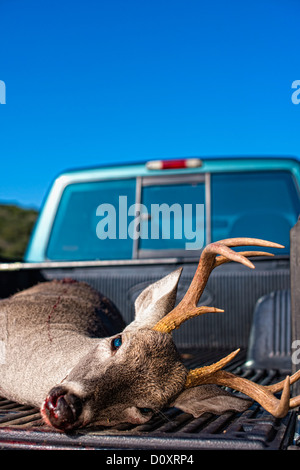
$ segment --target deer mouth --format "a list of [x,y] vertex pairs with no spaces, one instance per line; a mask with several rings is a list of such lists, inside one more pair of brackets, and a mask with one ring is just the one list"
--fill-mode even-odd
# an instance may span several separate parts
[[47,424],[63,431],[70,431],[80,426],[79,420],[82,410],[82,403],[80,398],[74,394],[67,392],[64,388],[59,386],[52,389],[42,405],[41,412],[43,418],[46,423]]

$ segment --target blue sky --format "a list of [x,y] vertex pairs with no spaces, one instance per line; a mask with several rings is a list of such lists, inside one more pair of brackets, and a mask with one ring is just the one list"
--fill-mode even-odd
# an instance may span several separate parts
[[300,155],[300,106],[292,103],[292,82],[300,79],[299,47],[300,43],[299,22],[300,4],[298,0],[207,1],[195,0],[42,0],[0,0],[0,79],[6,84],[6,104],[0,104],[0,202],[15,202],[23,206],[39,208],[53,179],[64,169],[111,163],[200,155]]

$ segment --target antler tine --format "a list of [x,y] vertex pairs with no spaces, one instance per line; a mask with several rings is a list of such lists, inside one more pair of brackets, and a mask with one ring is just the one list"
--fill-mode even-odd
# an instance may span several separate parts
[[278,248],[283,248],[282,245],[264,240],[252,238],[233,238],[231,239],[226,239],[207,245],[202,252],[194,277],[185,295],[179,304],[153,327],[154,330],[166,333],[170,333],[173,329],[177,328],[185,321],[190,318],[204,313],[220,311],[219,309],[214,309],[210,307],[203,307],[197,308],[197,304],[207,283],[210,274],[214,268],[228,261],[235,261],[243,264],[250,268],[254,268],[253,263],[246,256],[252,256],[256,253],[260,255],[268,254],[264,252],[234,252],[230,247],[255,245],[260,246]]
[[[283,381],[275,383],[275,384],[264,386],[273,393],[276,393],[282,390],[284,386],[284,381],[285,383],[284,379]],[[294,383],[300,379],[300,370],[299,370],[296,372],[291,376],[290,377],[290,385],[294,384]]]
[[[280,391],[284,388],[284,384],[285,382],[284,380],[280,382],[278,382],[278,383],[266,386],[264,387],[266,388],[273,393],[276,393]],[[300,396],[297,396],[290,399],[290,409],[300,406]],[[300,379],[300,370],[299,370],[293,374],[290,378],[290,385],[294,384],[294,383]]]
[[235,237],[237,238],[232,238],[224,239],[217,242],[225,245],[229,247],[242,246],[260,246],[272,248],[284,248],[284,246],[275,242],[271,242],[263,239],[259,239],[250,237]]
[[195,369],[190,370],[188,373],[185,385],[185,388],[193,387],[201,384],[205,381],[207,377],[209,377],[216,372],[224,367],[239,353],[240,349],[237,349],[217,362],[213,364]]
[[[284,417],[290,409],[300,405],[300,397],[292,398],[290,401],[290,378],[288,375],[283,382],[282,390],[283,389],[282,395],[280,400],[275,397],[270,389],[266,386],[261,385],[223,370],[219,370],[211,374],[207,374],[204,376],[200,373],[201,369],[200,367],[198,377],[196,373],[197,369],[188,373],[186,384],[186,388],[192,387],[205,384],[214,384],[228,387],[243,393],[259,403],[269,412],[275,417],[280,418]],[[194,379],[191,380],[191,376],[192,372]]]
[[[275,255],[272,253],[260,251],[242,251],[244,252],[239,252],[239,254],[245,257],[250,257],[267,256],[271,257]],[[220,255],[221,256],[217,256],[215,260],[215,267],[220,266],[220,265],[231,261],[231,260],[225,257]]]
[[152,328],[153,330],[165,333],[170,333],[174,330],[180,327],[183,322],[193,317],[201,315],[207,313],[223,313],[225,310],[213,307],[202,306],[198,307],[192,307],[186,312],[183,305],[182,308],[177,308],[172,311],[173,315],[169,317],[169,314],[164,317]]

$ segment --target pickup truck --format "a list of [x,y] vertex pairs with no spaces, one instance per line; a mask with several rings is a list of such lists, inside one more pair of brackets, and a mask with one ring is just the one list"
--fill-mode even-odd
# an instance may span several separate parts
[[[266,239],[284,245],[284,249],[274,249],[272,258],[263,256],[253,259],[256,269],[251,270],[237,263],[225,263],[212,273],[199,303],[223,308],[226,312],[208,315],[190,320],[174,333],[175,342],[187,366],[192,368],[212,363],[237,348],[241,348],[240,353],[226,369],[264,385],[279,381],[298,368],[300,335],[299,307],[300,303],[300,221],[300,161],[290,157],[194,158],[150,162],[66,171],[56,178],[49,191],[39,215],[23,261],[0,264],[0,297],[4,298],[40,282],[67,277],[87,282],[111,299],[122,313],[126,323],[132,320],[135,299],[146,286],[182,265],[183,269],[178,292],[178,301],[184,295],[195,271],[202,248],[210,242],[232,237],[252,237]],[[298,410],[293,410],[283,419],[274,418],[256,403],[244,413],[227,412],[220,417],[207,413],[196,419],[176,408],[169,408],[143,425],[125,424],[121,426],[80,429],[71,435],[55,431],[42,422],[39,410],[0,398],[0,449],[77,449],[142,450],[192,453],[202,449],[299,450],[300,446]]]

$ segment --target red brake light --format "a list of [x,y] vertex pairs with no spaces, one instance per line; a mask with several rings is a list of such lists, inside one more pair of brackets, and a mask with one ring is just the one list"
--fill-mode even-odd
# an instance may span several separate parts
[[163,160],[155,160],[147,162],[146,165],[147,169],[152,170],[176,169],[191,168],[202,167],[202,160],[198,158],[187,158],[189,159],[185,159]]

